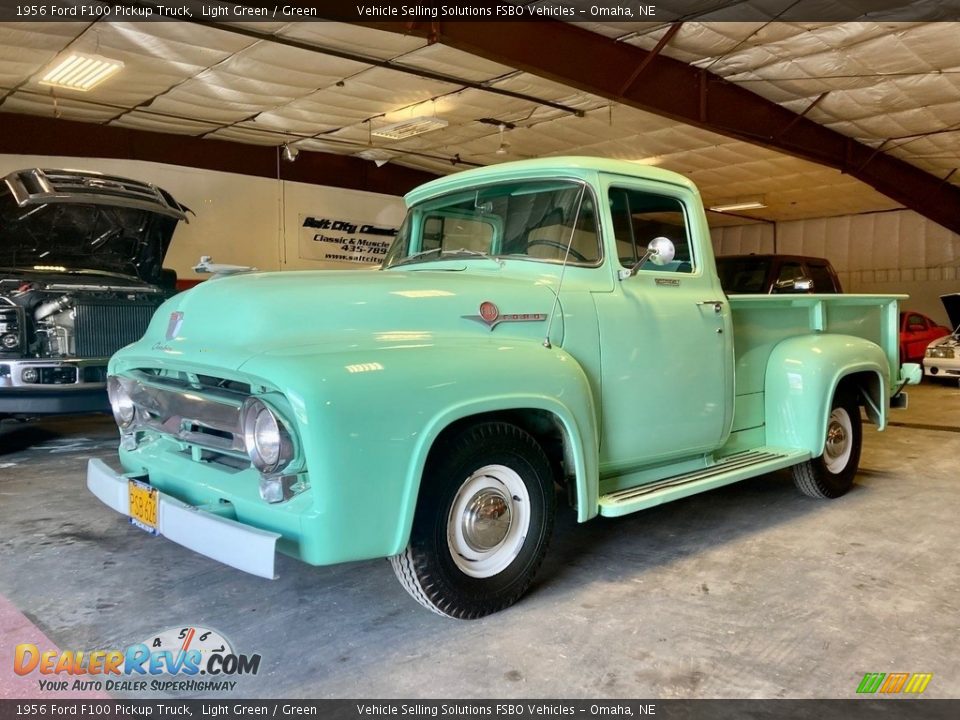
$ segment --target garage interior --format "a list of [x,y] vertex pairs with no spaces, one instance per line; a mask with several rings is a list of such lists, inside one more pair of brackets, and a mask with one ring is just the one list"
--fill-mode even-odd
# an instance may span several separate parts
[[[724,11],[689,12],[650,22],[430,23],[378,22],[6,22],[0,26],[0,175],[25,167],[76,167],[146,179],[167,189],[196,213],[177,235],[167,261],[183,280],[199,280],[190,268],[201,255],[269,270],[352,267],[298,256],[296,235],[302,214],[336,206],[386,224],[401,222],[403,193],[436,176],[523,158],[581,155],[627,160],[680,172],[698,185],[707,208],[747,206],[708,214],[716,254],[775,253],[826,256],[836,268],[846,293],[909,293],[901,307],[949,324],[939,296],[960,291],[960,55],[956,22],[877,20],[808,22],[750,7],[754,21],[728,22]],[[531,594],[507,611],[470,623],[447,622],[411,604],[383,560],[317,568],[282,557],[272,584],[145,535],[103,509],[82,481],[89,457],[116,464],[117,428],[109,416],[1,423],[0,440],[0,663],[25,634],[41,632],[59,648],[115,647],[185,621],[219,629],[240,648],[263,654],[265,671],[239,681],[237,697],[711,697],[784,698],[853,697],[864,672],[933,672],[927,697],[960,696],[956,554],[960,505],[955,483],[960,410],[958,383],[923,381],[882,434],[867,425],[860,471],[851,494],[827,504],[797,494],[787,472],[775,473],[624,518],[578,525],[573,511],[561,510],[549,553]],[[124,63],[117,75],[87,93],[55,90],[38,82],[52,60],[70,51],[101,55]],[[398,140],[377,131],[416,120],[433,128]],[[28,697],[23,685],[3,683],[0,697]]]

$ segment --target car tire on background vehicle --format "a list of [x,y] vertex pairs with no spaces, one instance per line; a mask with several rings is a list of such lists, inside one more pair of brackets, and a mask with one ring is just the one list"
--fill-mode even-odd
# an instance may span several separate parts
[[503,422],[484,422],[466,428],[434,449],[425,471],[408,546],[404,552],[389,559],[401,584],[415,600],[437,614],[460,619],[475,619],[511,606],[527,591],[545,555],[553,527],[555,507],[554,478],[547,458],[539,443],[519,426]]
[[842,384],[835,391],[827,424],[824,453],[820,456],[792,467],[795,484],[800,491],[811,497],[833,499],[841,496],[848,492],[852,486],[858,468],[862,443],[862,422],[856,393]]

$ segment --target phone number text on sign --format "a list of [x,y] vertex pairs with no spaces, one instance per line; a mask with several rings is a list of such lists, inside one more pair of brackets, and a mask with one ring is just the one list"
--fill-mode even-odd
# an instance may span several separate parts
[[394,237],[397,233],[397,229],[340,218],[311,216],[301,216],[299,246],[299,256],[303,259],[370,264],[380,264],[385,257]]

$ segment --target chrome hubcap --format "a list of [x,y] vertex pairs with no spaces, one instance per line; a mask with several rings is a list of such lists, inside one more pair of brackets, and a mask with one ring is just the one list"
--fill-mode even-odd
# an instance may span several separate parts
[[828,471],[834,474],[838,474],[842,472],[848,463],[852,449],[851,439],[852,435],[852,423],[849,415],[844,408],[834,408],[829,417],[824,450],[824,462]]
[[516,471],[505,465],[487,465],[476,470],[464,481],[453,499],[447,520],[447,540],[452,560],[463,573],[473,578],[488,578],[502,572],[516,559],[523,547],[531,521],[530,495],[524,482]]
[[827,435],[827,451],[832,456],[838,456],[842,451],[847,439],[846,433],[843,427],[836,421],[830,423]]
[[501,543],[509,531],[512,517],[511,502],[498,489],[488,488],[477,493],[468,501],[462,516],[462,530],[464,539],[472,549],[479,552],[488,551]]

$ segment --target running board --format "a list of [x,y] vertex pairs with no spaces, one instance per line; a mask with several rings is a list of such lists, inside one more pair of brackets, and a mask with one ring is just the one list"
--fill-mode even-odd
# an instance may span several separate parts
[[707,468],[625,489],[601,496],[599,500],[600,514],[606,516],[621,516],[695,494],[794,465],[809,459],[811,454],[807,451],[789,450],[777,448],[763,447],[726,456]]

